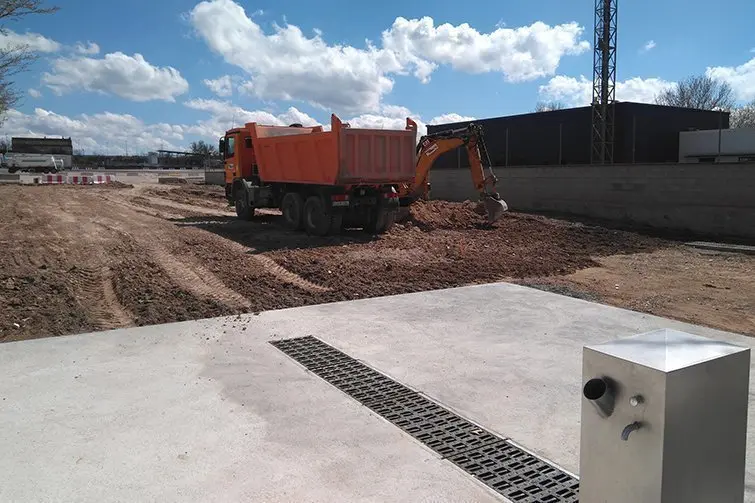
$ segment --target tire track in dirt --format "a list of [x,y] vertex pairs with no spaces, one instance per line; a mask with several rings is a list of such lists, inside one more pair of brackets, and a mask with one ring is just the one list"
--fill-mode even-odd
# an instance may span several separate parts
[[219,243],[223,246],[244,255],[261,266],[265,272],[275,277],[281,281],[298,287],[306,291],[317,293],[330,292],[331,288],[311,282],[282,266],[272,258],[258,253],[251,253],[256,251],[255,250],[234,241],[212,234],[208,237]]
[[162,237],[160,232],[155,232],[152,228],[153,224],[129,221],[129,225],[139,226],[143,232],[137,233],[129,232],[121,221],[99,218],[97,223],[134,241],[167,275],[176,286],[196,296],[209,299],[223,304],[234,309],[242,308],[247,310],[251,308],[251,304],[247,298],[227,286],[214,274],[188,257],[180,259],[161,244]]
[[[223,246],[246,256],[262,267],[265,271],[281,281],[298,287],[306,291],[317,293],[328,292],[332,290],[328,287],[322,286],[307,280],[280,265],[272,258],[258,254],[252,254],[255,250],[228,239],[207,232],[206,238],[211,239]],[[209,216],[228,216],[230,212],[214,211],[174,202],[169,200],[146,197],[140,195],[128,200],[137,205],[142,199],[152,205],[152,200],[160,201],[160,205],[164,203],[171,208],[178,209],[188,208],[193,213],[197,213]],[[125,201],[126,206],[138,211],[142,209]],[[213,275],[218,284],[226,285],[220,279]],[[164,251],[166,257],[170,253]],[[150,217],[156,217],[152,213]],[[145,215],[144,211],[139,212]],[[183,215],[176,218],[183,218]],[[120,197],[117,201],[121,201]]]
[[102,293],[103,305],[110,320],[114,321],[114,326],[110,328],[133,326],[134,317],[121,305],[114,290],[112,271],[108,268],[102,279]]
[[225,285],[217,276],[198,264],[181,260],[161,246],[155,243],[148,243],[138,240],[138,244],[149,252],[151,257],[179,287],[188,291],[195,295],[214,300],[235,308],[239,307],[250,310],[251,304],[248,299]]
[[108,267],[95,267],[81,267],[76,271],[81,279],[77,285],[79,305],[93,318],[92,322],[97,330],[104,330],[133,326],[133,317],[120,303],[116,297],[112,282],[112,273]]
[[148,205],[140,205],[136,203],[137,197],[128,199],[113,199],[106,197],[104,198],[115,204],[129,209],[141,215],[145,215],[150,217],[157,218],[164,220],[179,220],[186,217],[184,214],[170,213],[157,208],[154,208]]
[[269,257],[257,254],[250,257],[262,265],[266,272],[271,274],[284,282],[291,284],[308,291],[319,293],[331,291],[331,288],[316,284],[303,278],[297,274],[285,268]]
[[223,210],[214,209],[204,206],[199,206],[181,203],[168,199],[159,198],[141,194],[140,197],[144,199],[151,204],[173,209],[179,210],[195,214],[200,214],[214,216],[229,216],[233,214],[230,210],[225,211]]
[[24,268],[29,267],[41,269],[49,267],[52,264],[45,254],[43,250],[32,248],[24,248],[20,249],[16,248],[11,250],[10,255],[12,262],[19,268]]

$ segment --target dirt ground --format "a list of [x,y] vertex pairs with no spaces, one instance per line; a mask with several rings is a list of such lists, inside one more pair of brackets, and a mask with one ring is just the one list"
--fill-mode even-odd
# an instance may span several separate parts
[[226,205],[221,188],[192,185],[165,186],[149,185],[107,187],[0,185],[0,342],[160,323],[504,280],[610,304],[755,336],[755,257],[693,250],[679,243],[575,223],[511,213],[492,226],[486,226],[473,203],[416,203],[409,219],[381,237],[371,236],[359,230],[347,230],[341,235],[319,239],[283,229],[276,211],[263,211],[251,222],[238,221]]

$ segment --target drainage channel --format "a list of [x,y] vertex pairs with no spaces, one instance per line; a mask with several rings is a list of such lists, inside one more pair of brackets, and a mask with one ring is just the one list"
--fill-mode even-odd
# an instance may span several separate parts
[[515,503],[577,503],[579,483],[577,479],[511,442],[480,427],[405,386],[353,358],[313,336],[307,336],[282,340],[271,341],[271,344],[315,374],[392,423],[471,475]]

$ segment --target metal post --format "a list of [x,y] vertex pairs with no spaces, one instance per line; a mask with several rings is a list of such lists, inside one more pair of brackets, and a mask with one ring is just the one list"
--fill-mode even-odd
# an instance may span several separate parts
[[559,123],[559,157],[558,164],[562,166],[562,135],[563,123]]
[[506,152],[505,161],[505,166],[508,167],[509,157],[509,130],[507,127],[506,131],[505,140],[505,148]]
[[722,139],[722,112],[719,112],[719,124],[718,145],[718,152],[716,160],[716,162],[720,162],[721,151]]
[[636,115],[637,114],[633,115],[633,123],[632,144],[632,164],[636,163]]

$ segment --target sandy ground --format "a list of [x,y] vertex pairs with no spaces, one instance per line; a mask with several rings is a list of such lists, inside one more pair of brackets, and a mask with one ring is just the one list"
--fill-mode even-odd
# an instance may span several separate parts
[[755,336],[755,256],[702,252],[677,243],[630,233],[533,216],[510,214],[489,228],[472,205],[435,202],[413,206],[411,219],[382,237],[371,236],[359,230],[347,230],[341,235],[318,239],[281,228],[276,211],[264,211],[251,222],[238,221],[226,205],[220,188],[188,185],[172,186],[140,185],[133,187],[0,186],[0,340],[7,341],[168,322],[504,280]]

